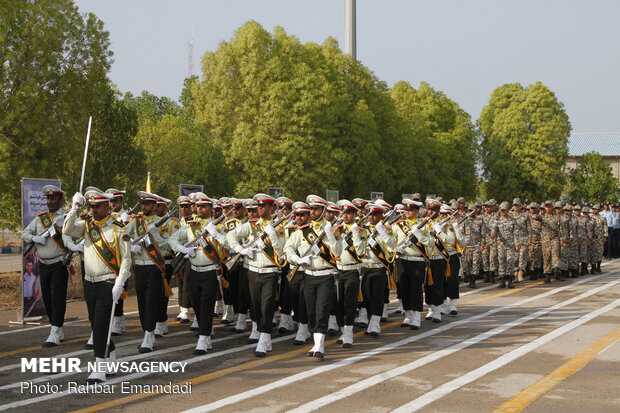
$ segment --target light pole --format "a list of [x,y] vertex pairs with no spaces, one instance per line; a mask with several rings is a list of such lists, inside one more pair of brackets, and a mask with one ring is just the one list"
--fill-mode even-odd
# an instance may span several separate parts
[[345,0],[345,54],[350,54],[356,60],[356,0]]

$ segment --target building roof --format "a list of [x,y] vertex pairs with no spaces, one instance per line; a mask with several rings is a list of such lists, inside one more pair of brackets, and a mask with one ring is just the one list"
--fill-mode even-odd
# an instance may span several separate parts
[[580,156],[593,151],[597,152],[603,156],[616,156],[620,155],[620,132],[575,132],[570,135],[568,143],[569,155],[574,156]]

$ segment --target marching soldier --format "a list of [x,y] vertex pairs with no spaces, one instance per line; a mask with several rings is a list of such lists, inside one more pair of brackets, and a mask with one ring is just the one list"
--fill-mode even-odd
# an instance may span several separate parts
[[[444,304],[447,304],[446,299],[450,299],[448,311],[452,315],[458,315],[457,304],[459,297],[459,283],[460,261],[459,254],[466,245],[464,236],[457,221],[451,220],[442,225],[442,230],[438,235],[447,250],[449,257],[448,263],[450,268],[446,273],[446,278],[444,290]],[[449,215],[453,213],[453,209],[443,204],[440,210],[440,220],[447,219]]]
[[110,201],[111,209],[111,213],[112,217],[118,220],[126,212],[125,207],[125,201],[124,196],[127,191],[120,190],[113,188],[109,188],[104,192],[111,196]]
[[[129,222],[130,218],[124,207],[125,203],[124,194],[125,196],[126,191],[120,190],[114,188],[110,188],[105,191],[105,193],[110,195],[111,217],[126,224]],[[119,336],[126,331],[126,323],[124,315],[124,300],[120,298],[115,306],[114,317],[111,330],[111,334],[114,336]],[[127,290],[127,284],[125,284],[123,289]]]
[[536,217],[542,224],[541,229],[541,235],[543,259],[543,270],[545,277],[545,284],[550,282],[552,272],[556,274],[557,279],[560,263],[560,228],[559,217],[554,214],[553,202],[549,200],[545,202],[545,213]]
[[[289,284],[287,276],[291,266],[287,263],[282,269],[280,280],[280,288],[278,298],[278,305],[280,308],[280,320],[278,326],[278,332],[281,334],[287,334],[293,332],[295,328],[294,322],[291,314],[292,312]],[[292,211],[293,201],[289,198],[281,196],[276,199],[276,204],[279,210],[279,217],[285,217],[291,215]],[[285,229],[291,219],[290,217],[289,220],[282,222],[277,229],[278,236],[286,242],[287,236]]]
[[498,240],[497,246],[499,266],[498,274],[501,278],[501,282],[498,288],[505,288],[506,284],[510,288],[514,288],[512,280],[514,271],[514,255],[520,251],[519,241],[521,238],[517,226],[516,220],[509,215],[509,211],[510,205],[506,202],[502,202],[499,209],[501,214],[499,219],[495,221],[491,236]]
[[61,229],[63,225],[65,216],[62,207],[65,192],[52,185],[45,185],[41,190],[46,197],[48,211],[38,214],[22,232],[21,237],[26,244],[34,243],[37,248],[37,253],[39,260],[41,291],[45,309],[51,326],[50,333],[42,347],[51,347],[59,345],[64,339],[63,327],[66,308],[66,299],[68,276],[68,268],[61,262],[65,254],[69,249],[76,251],[83,251],[83,243],[75,245],[70,237],[63,234]]
[[465,248],[463,256],[463,272],[465,281],[468,281],[469,288],[476,288],[475,282],[478,277],[481,263],[481,255],[483,250],[482,241],[482,221],[480,217],[481,205],[477,202],[469,207],[470,211],[474,211],[474,214],[465,220],[462,225],[464,236],[465,234]]
[[421,313],[423,309],[423,288],[426,272],[426,267],[429,260],[428,251],[432,249],[434,244],[434,238],[430,236],[427,224],[418,229],[420,222],[418,216],[421,202],[403,198],[404,214],[406,219],[392,226],[401,271],[398,272],[399,283],[405,318],[400,327],[408,327],[414,330],[420,329],[421,323]]
[[561,270],[560,280],[563,281],[568,278],[569,264],[571,257],[571,248],[573,241],[573,234],[571,230],[570,220],[569,216],[563,213],[564,209],[561,201],[557,201],[555,204],[555,210],[560,222],[560,272]]
[[518,198],[514,198],[513,203],[514,211],[512,215],[515,221],[520,239],[516,241],[519,245],[519,250],[515,257],[516,279],[515,283],[523,281],[525,272],[527,271],[527,263],[529,248],[531,244],[531,227],[532,227],[530,214],[522,210],[521,200]]
[[588,246],[591,238],[591,234],[588,234],[588,219],[587,214],[582,214],[582,206],[578,204],[574,206],[574,212],[576,224],[577,244],[576,259],[580,268],[579,275],[584,276],[587,272],[588,250]]
[[540,277],[541,279],[543,273],[542,268],[543,264],[542,251],[542,222],[538,219],[539,209],[539,205],[534,202],[529,204],[529,210],[531,225],[530,240],[531,240],[528,253],[529,268],[531,272],[530,279],[532,280],[536,280]]
[[597,204],[592,207],[593,213],[592,219],[597,228],[597,236],[596,241],[594,245],[593,263],[594,271],[601,273],[600,265],[603,257],[604,246],[608,239],[608,227],[606,218],[599,213],[601,209],[599,204]]
[[[248,258],[248,279],[251,305],[253,309],[253,322],[256,322],[260,336],[255,352],[256,357],[265,357],[267,352],[272,350],[271,338],[272,322],[276,309],[276,301],[278,285],[281,269],[286,264],[286,260],[281,258],[284,252],[284,244],[281,238],[277,236],[275,229],[270,223],[275,209],[275,198],[265,194],[258,194],[253,197],[260,218],[255,222],[247,222],[226,235],[230,246],[234,251]],[[245,247],[239,242],[243,238],[256,240],[252,247]],[[261,236],[263,232],[267,235],[262,242]]]
[[[426,320],[431,320],[436,323],[441,322],[441,311],[440,307],[444,301],[444,287],[446,276],[447,263],[449,260],[449,256],[442,241],[438,236],[444,229],[439,224],[439,217],[430,219],[429,223],[432,227],[431,235],[435,238],[435,242],[429,254],[430,260],[429,268],[425,283],[425,301],[429,308],[429,310],[426,316]],[[434,199],[426,199],[429,217],[440,211],[441,203]]]
[[481,218],[483,231],[482,256],[484,276],[484,283],[495,283],[495,274],[497,269],[495,263],[497,256],[497,250],[496,245],[491,235],[491,230],[494,226],[494,222],[496,218],[495,214],[493,212],[494,200],[489,200],[484,205],[484,209],[485,211]]
[[[195,355],[202,355],[212,348],[211,336],[216,296],[219,287],[218,276],[222,263],[219,253],[220,245],[224,240],[223,236],[217,232],[217,228],[211,221],[212,208],[214,201],[203,193],[199,192],[194,195],[197,215],[196,219],[190,220],[183,224],[169,239],[169,244],[173,251],[179,254],[184,254],[189,260],[189,268],[186,275],[191,302],[195,312],[199,331],[198,341],[194,351]],[[200,238],[195,245],[187,248],[185,244],[196,239]],[[204,232],[209,233],[201,237]]]
[[[173,294],[169,286],[171,281],[173,268],[172,265],[173,253],[167,241],[162,247],[160,251],[164,258],[165,262],[165,274],[163,282],[163,289],[161,297],[161,301],[156,322],[156,326],[154,332],[156,337],[162,337],[168,333],[168,328],[166,322],[168,318],[167,310],[170,296]],[[168,240],[172,234],[180,228],[180,224],[176,218],[171,218],[161,225],[159,229],[160,236],[165,240]],[[168,208],[171,200],[158,196],[156,204],[155,214],[159,218],[166,216],[168,212]]]
[[[189,310],[191,303],[188,289],[187,288],[187,265],[177,273],[178,304],[179,302],[180,311],[176,318],[180,323],[187,323],[190,321]],[[187,196],[179,196],[177,199],[177,205],[180,207],[181,217],[179,224],[179,228],[188,223],[188,221],[193,219],[191,209],[192,204],[190,200]],[[172,236],[176,230],[170,235]]]
[[573,208],[569,203],[564,206],[564,215],[567,216],[569,226],[571,235],[571,241],[569,251],[569,259],[568,266],[569,274],[570,278],[576,278],[579,276],[578,251],[580,240],[580,232],[578,228],[579,224],[576,218],[573,214]]
[[310,210],[311,223],[299,227],[286,242],[285,249],[287,259],[292,263],[304,268],[304,292],[308,314],[308,323],[309,331],[313,334],[314,344],[308,355],[323,360],[325,351],[324,346],[324,341],[328,328],[328,324],[334,291],[334,275],[337,269],[336,256],[340,256],[342,252],[342,245],[337,242],[332,224],[324,219],[325,210],[328,202],[316,195],[309,195],[306,200]]
[[[155,329],[164,289],[163,278],[166,272],[164,256],[162,252],[167,246],[167,241],[160,233],[159,229],[154,228],[156,222],[155,207],[159,196],[139,190],[138,195],[142,208],[142,212],[134,217],[127,226],[126,232],[132,239],[131,251],[134,258],[134,268],[137,300],[141,326],[144,331],[144,339],[138,348],[141,353],[151,352],[155,344]],[[143,237],[141,241],[137,242],[139,237]]]
[[[85,270],[84,289],[93,338],[94,353],[98,366],[109,357],[107,361],[116,362],[115,344],[110,340],[109,347],[109,355],[105,354],[110,320],[113,303],[119,299],[123,293],[123,286],[131,274],[131,262],[130,237],[126,234],[124,225],[110,218],[110,195],[97,190],[92,190],[84,193],[91,207],[92,219],[85,221],[77,218],[77,207],[84,204],[84,198],[80,193],[76,193],[73,198],[72,207],[66,218],[63,229],[66,234],[78,238],[84,238],[84,260]],[[106,368],[94,371],[86,380],[90,383],[97,383],[106,381]]]
[[342,247],[342,253],[337,259],[338,272],[336,276],[336,300],[335,309],[337,324],[341,328],[342,334],[337,343],[342,344],[345,349],[353,346],[353,329],[358,302],[358,296],[360,289],[360,281],[359,277],[360,267],[365,255],[366,245],[365,234],[360,234],[360,229],[355,220],[358,209],[349,200],[342,200],[337,203],[342,209],[342,225],[335,226],[335,234]]

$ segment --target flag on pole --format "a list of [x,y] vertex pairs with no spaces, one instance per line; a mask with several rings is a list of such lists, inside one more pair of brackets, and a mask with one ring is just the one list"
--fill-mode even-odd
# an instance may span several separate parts
[[146,192],[152,193],[151,192],[151,188],[150,175],[150,171],[148,171],[147,177],[146,188]]

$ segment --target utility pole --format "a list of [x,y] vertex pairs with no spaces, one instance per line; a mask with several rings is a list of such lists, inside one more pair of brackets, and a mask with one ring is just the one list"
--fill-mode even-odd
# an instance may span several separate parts
[[193,52],[194,42],[194,38],[192,35],[192,40],[188,44],[188,77],[192,77],[194,74],[194,69]]
[[356,0],[345,0],[345,54],[350,54],[356,60]]

